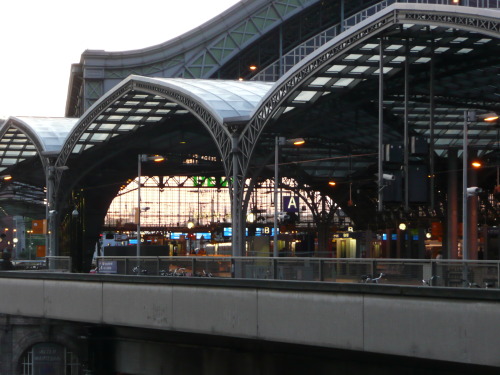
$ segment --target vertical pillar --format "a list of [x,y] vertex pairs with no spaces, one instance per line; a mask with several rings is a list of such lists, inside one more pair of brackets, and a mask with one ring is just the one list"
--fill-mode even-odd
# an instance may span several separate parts
[[[469,253],[469,259],[477,259],[478,244],[478,210],[479,198],[476,194],[468,198],[468,205],[469,219],[468,223],[469,233],[469,241],[468,245]],[[477,186],[477,174],[476,170],[472,169],[469,171],[468,186]],[[470,156],[474,158],[475,154]],[[471,154],[474,152],[471,150]]]
[[433,53],[434,49],[434,45],[432,43],[432,53],[430,63],[430,72],[429,107],[429,161],[430,183],[430,206],[433,210],[435,206],[435,199],[434,195],[435,187],[435,170],[434,147],[434,115],[435,111],[434,90],[434,80],[435,75],[434,62],[434,57]]
[[48,160],[47,169],[46,171],[47,199],[46,215],[48,230],[46,245],[46,256],[52,257],[57,255],[57,221],[58,215],[56,202],[55,185],[55,168],[52,164],[52,160]]
[[446,225],[446,232],[447,244],[446,253],[444,257],[450,259],[458,259],[458,197],[457,174],[458,164],[457,149],[449,149],[448,153],[447,194],[447,209],[446,218],[447,216]]
[[[407,212],[409,211],[409,126],[408,122],[409,112],[408,104],[409,96],[409,59],[405,57],[404,76],[404,138],[403,142],[404,146],[404,160],[403,164],[404,182],[404,211]],[[407,52],[409,48],[407,40]]]
[[383,87],[384,89],[383,80],[383,42],[381,38],[379,41],[379,89],[378,112],[378,210],[380,213],[383,209],[383,194],[382,190],[383,186],[383,120]]
[[236,132],[232,132],[232,169],[233,167],[232,176],[232,216],[232,256],[242,256],[242,249],[243,243],[242,234],[242,225],[240,191],[242,184],[239,168],[240,163],[239,146],[239,134]]
[[[468,183],[468,123],[469,111],[465,109],[464,113],[463,126],[463,146],[462,161],[463,165],[462,176],[462,223],[463,221],[462,259],[465,260],[469,259],[469,231],[468,222],[469,224],[468,205],[467,189]],[[465,274],[463,279],[467,280],[467,274]]]
[[274,218],[273,249],[273,257],[278,257],[279,253],[278,244],[278,198],[279,176],[279,170],[278,172],[279,164],[279,138],[277,135],[275,138],[275,149],[274,172]]

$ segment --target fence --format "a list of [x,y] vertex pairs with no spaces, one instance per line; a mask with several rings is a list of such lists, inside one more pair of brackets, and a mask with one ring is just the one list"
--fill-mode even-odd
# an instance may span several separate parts
[[281,257],[277,258],[263,257],[218,257],[210,256],[188,257],[118,257],[97,257],[97,273],[175,277],[212,277],[258,279],[293,280],[352,283],[372,283],[402,285],[423,285],[445,287],[465,287],[498,288],[500,276],[500,261],[431,260],[395,259],[350,259]]

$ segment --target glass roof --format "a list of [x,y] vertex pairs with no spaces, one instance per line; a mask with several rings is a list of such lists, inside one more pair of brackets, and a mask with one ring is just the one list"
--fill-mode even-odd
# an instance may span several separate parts
[[222,123],[225,118],[242,117],[247,117],[252,113],[256,106],[265,95],[273,86],[272,82],[243,81],[233,80],[217,80],[195,79],[169,78],[149,78],[141,77],[141,79],[164,84],[169,87],[183,92],[188,96],[204,103],[220,117]]
[[[185,106],[177,103],[168,98],[168,90],[165,96],[142,92],[138,91],[130,91],[118,98],[102,111],[86,129],[81,129],[82,133],[73,146],[72,153],[79,154],[98,144],[106,142],[117,136],[135,131],[144,126],[155,125],[164,121],[169,117],[183,115],[190,113]],[[260,101],[273,86],[272,82],[262,82],[227,80],[188,79],[176,78],[160,78],[137,76],[131,76],[108,93],[108,95],[132,80],[137,82],[148,83],[182,94],[187,98],[201,104],[208,111],[222,124],[227,118],[245,118],[251,115]],[[106,96],[93,105],[95,107],[104,100]],[[84,122],[85,116],[80,119],[79,123]],[[75,132],[79,125],[75,124]]]
[[67,136],[78,119],[62,118],[22,117],[11,117],[1,125],[0,134],[4,134],[0,139],[0,172],[12,165],[19,163],[28,158],[36,156],[38,152],[59,152]]

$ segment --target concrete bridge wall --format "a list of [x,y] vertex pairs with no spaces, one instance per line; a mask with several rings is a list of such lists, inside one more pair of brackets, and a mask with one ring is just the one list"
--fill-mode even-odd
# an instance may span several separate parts
[[480,365],[500,367],[498,352],[500,345],[500,290],[486,289],[456,289],[359,284],[346,284],[201,278],[57,274],[2,272],[0,276],[0,313],[13,315],[159,330],[184,332],[332,348]]

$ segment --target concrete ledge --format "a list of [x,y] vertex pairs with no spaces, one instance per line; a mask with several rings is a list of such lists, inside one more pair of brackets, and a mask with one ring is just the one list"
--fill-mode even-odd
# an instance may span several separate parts
[[0,272],[0,298],[5,302],[0,305],[0,313],[89,323],[250,339],[346,350],[350,350],[470,364],[500,367],[498,352],[500,345],[500,290],[395,286],[391,285],[348,284],[202,278],[57,274],[52,273]]

